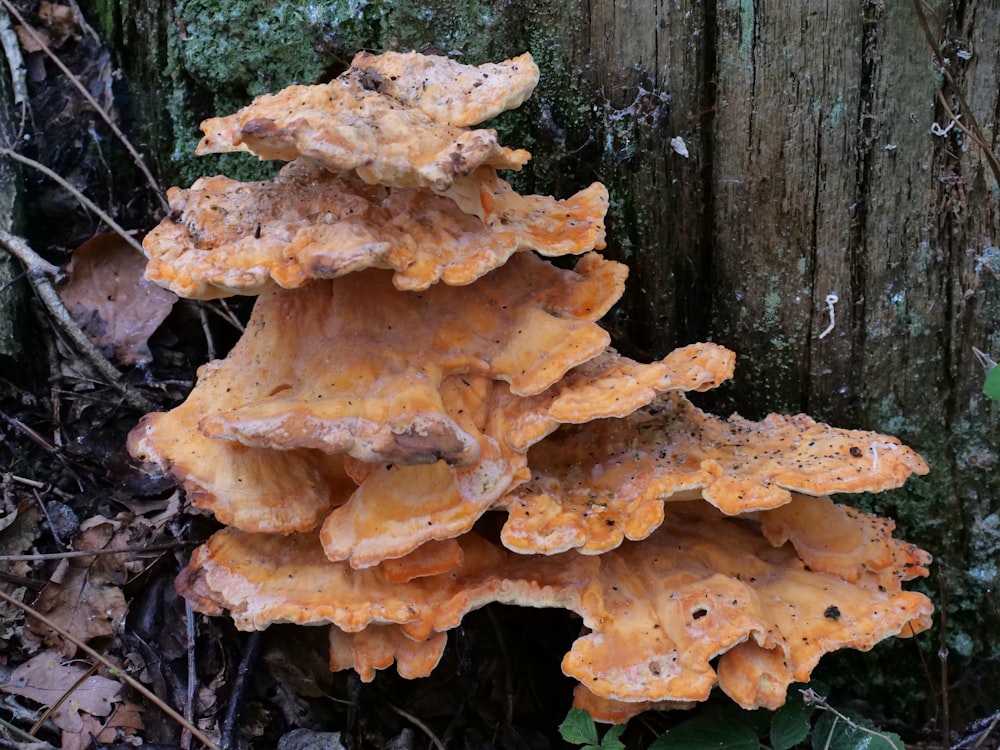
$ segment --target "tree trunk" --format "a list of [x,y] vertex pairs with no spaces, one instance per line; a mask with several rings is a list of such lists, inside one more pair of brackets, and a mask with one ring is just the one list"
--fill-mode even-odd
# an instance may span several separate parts
[[[997,581],[996,550],[1000,540],[997,407],[980,394],[984,373],[971,348],[999,357],[1000,189],[982,151],[950,118],[946,105],[969,127],[978,119],[987,145],[997,152],[1000,99],[1000,3],[938,0],[925,10],[930,40],[912,2],[820,5],[795,1],[536,0],[532,2],[423,0],[325,0],[304,4],[277,0],[91,0],[89,9],[120,57],[134,125],[167,183],[189,183],[198,173],[244,170],[251,160],[195,160],[196,122],[213,113],[228,113],[262,91],[322,80],[339,71],[357,49],[430,48],[476,63],[531,50],[542,68],[542,84],[530,103],[499,121],[506,143],[529,148],[535,156],[517,186],[563,196],[597,178],[612,189],[608,255],[631,265],[630,292],[608,321],[621,348],[640,357],[660,356],[677,344],[712,338],[739,353],[737,376],[713,404],[757,418],[768,411],[804,411],[833,424],[889,431],[921,451],[932,465],[932,474],[872,503],[898,519],[901,536],[925,546],[937,556],[935,590],[948,594],[948,648],[971,663],[997,646],[998,610],[989,593]],[[956,85],[949,86],[935,60],[937,46]],[[928,653],[939,649],[932,635],[922,640]]]
[[[0,252],[0,372],[14,368],[24,353],[20,335],[24,325],[23,316],[25,300],[23,284],[18,283],[19,267],[7,253]],[[0,160],[0,230],[8,232],[13,231],[18,195],[18,172],[11,160]],[[0,76],[0,102],[4,103],[0,108],[0,133],[4,134],[4,144],[12,144],[16,137],[17,110],[24,105],[21,90],[15,97],[14,86],[15,75]],[[0,16],[0,36],[3,40],[5,53],[10,48],[6,70],[17,61],[18,48],[9,19],[4,10]],[[13,64],[10,55],[14,56]]]

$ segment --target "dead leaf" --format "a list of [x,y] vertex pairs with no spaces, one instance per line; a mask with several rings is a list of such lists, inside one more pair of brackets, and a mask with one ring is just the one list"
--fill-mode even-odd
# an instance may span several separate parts
[[61,750],[93,750],[98,744],[102,747],[109,745],[119,738],[118,729],[130,736],[134,735],[136,731],[144,728],[139,716],[140,708],[134,704],[125,702],[116,705],[114,711],[109,719],[102,720],[88,714],[80,714],[83,721],[83,730],[78,733],[63,731],[61,741]]
[[107,233],[95,236],[75,249],[69,268],[72,280],[57,291],[73,317],[102,351],[124,365],[142,364],[152,360],[147,340],[169,314],[177,296],[144,279],[146,259],[116,234]]
[[[102,722],[97,718],[88,714],[80,715],[82,726],[79,732],[62,731],[60,750],[92,750],[97,742],[105,742]],[[112,730],[111,740],[115,734]]]
[[95,716],[109,716],[114,703],[121,700],[121,685],[116,681],[97,675],[92,675],[81,681],[87,670],[79,666],[63,664],[59,654],[53,651],[46,651],[37,655],[15,669],[6,683],[0,685],[1,691],[27,698],[43,706],[51,707],[72,690],[72,691],[52,713],[51,719],[62,731],[79,735],[85,727],[80,711]]
[[[59,566],[39,596],[35,608],[67,632],[85,642],[95,638],[111,636],[116,633],[127,612],[127,605],[120,587],[126,579],[126,554],[104,554],[86,558],[75,558]],[[99,516],[85,521],[74,545],[78,551],[128,547],[128,531],[116,522]],[[76,646],[42,623],[29,617],[26,633],[52,648],[58,648],[65,657],[76,653]]]
[[[0,554],[5,555],[26,554],[32,547],[41,530],[41,525],[43,521],[42,513],[36,501],[32,499],[27,499],[6,508],[7,512],[2,518],[2,528],[0,528]],[[20,575],[25,575],[30,571],[30,567],[26,565],[18,566],[13,565],[8,561],[4,561],[0,566],[0,570]]]
[[121,729],[129,733],[144,730],[144,725],[142,721],[142,707],[137,704],[127,701],[117,704],[112,715],[105,723],[106,730],[111,729]]
[[42,24],[49,33],[51,38],[50,47],[59,48],[66,40],[79,35],[79,25],[75,8],[69,5],[58,4],[42,0],[38,7],[38,16]]
[[40,52],[43,50],[43,44],[49,47],[49,35],[44,29],[22,25],[17,25],[14,30],[23,51],[28,54]]
[[[97,638],[111,636],[117,631],[127,611],[127,604],[120,588],[85,567],[71,566],[63,582],[59,584],[50,583],[42,590],[35,608],[67,632],[84,642]],[[29,619],[30,633],[48,646],[58,648],[66,656],[72,656],[77,650],[75,644],[65,640],[51,629],[33,619]]]
[[[29,553],[39,533],[43,518],[37,503],[33,500],[24,500],[18,506],[8,508],[8,513],[2,518],[5,524],[0,533],[0,555],[16,555]],[[19,633],[24,619],[23,610],[11,604],[0,603],[0,642],[7,641]],[[30,563],[22,561],[0,561],[0,571],[16,577],[27,578],[32,572]],[[12,594],[20,599],[23,588],[19,588]]]

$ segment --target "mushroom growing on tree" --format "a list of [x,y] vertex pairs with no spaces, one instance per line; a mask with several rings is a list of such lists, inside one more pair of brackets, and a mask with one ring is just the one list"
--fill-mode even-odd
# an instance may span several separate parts
[[[822,654],[842,648],[868,649],[885,637],[911,635],[929,627],[930,601],[901,583],[926,573],[929,555],[892,537],[892,523],[830,501],[829,493],[878,492],[928,470],[918,455],[891,437],[822,425],[806,416],[720,419],[700,411],[683,394],[715,387],[733,375],[734,354],[715,344],[693,344],[647,364],[617,354],[598,322],[623,293],[627,267],[602,257],[607,190],[597,183],[566,199],[518,195],[495,171],[521,168],[529,154],[500,146],[494,131],[473,126],[527,99],[539,75],[529,55],[478,68],[423,54],[361,54],[345,74],[325,85],[291,87],[230,115],[205,121],[199,153],[240,150],[289,162],[272,182],[239,183],[224,177],[205,178],[168,196],[174,212],[145,238],[149,277],[187,297],[259,294],[246,334],[225,359],[204,365],[189,399],[168,413],[148,414],[128,437],[131,454],[181,483],[193,505],[211,512],[227,527],[196,550],[176,585],[199,612],[230,615],[241,629],[261,629],[280,622],[330,626],[330,669],[355,669],[365,681],[394,662],[404,678],[430,674],[465,613],[491,602],[568,609],[580,615],[583,631],[561,664],[580,684],[574,701],[602,721],[618,721],[643,710],[702,701],[716,685],[744,708],[781,706],[789,683],[806,680]],[[487,513],[502,519],[495,537],[472,527]],[[573,268],[558,267],[540,257],[579,256]]]

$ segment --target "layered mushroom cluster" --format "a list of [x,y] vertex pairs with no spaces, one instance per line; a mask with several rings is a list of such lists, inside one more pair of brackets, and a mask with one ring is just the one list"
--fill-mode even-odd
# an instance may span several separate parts
[[[430,674],[463,614],[491,602],[570,609],[581,617],[583,633],[563,660],[563,670],[581,682],[574,700],[601,721],[618,721],[643,710],[704,700],[716,683],[742,707],[779,707],[791,682],[806,680],[822,654],[844,647],[867,649],[892,634],[906,636],[928,628],[932,605],[900,584],[926,572],[927,553],[892,538],[893,523],[832,502],[828,493],[882,491],[927,468],[918,455],[891,437],[829,427],[804,416],[722,420],[697,409],[683,394],[713,388],[733,375],[734,354],[715,344],[694,344],[647,365],[617,354],[598,321],[622,295],[627,267],[602,258],[607,191],[597,183],[567,199],[517,195],[496,170],[520,168],[530,155],[498,145],[495,131],[473,126],[526,100],[538,80],[530,55],[474,68],[431,55],[358,54],[347,72],[325,85],[293,87],[258,99],[234,115],[205,121],[199,153],[242,150],[288,163],[272,182],[243,183],[215,176],[169,192],[172,214],[147,236],[148,277],[187,297],[259,294],[245,334],[226,359],[205,365],[189,398],[172,412],[148,414],[128,437],[131,454],[182,483],[191,502],[227,525],[194,553],[177,588],[201,613],[229,613],[244,630],[287,622],[330,627],[330,667],[357,670],[364,681],[393,663],[405,678]],[[539,256],[580,256],[570,271]]]

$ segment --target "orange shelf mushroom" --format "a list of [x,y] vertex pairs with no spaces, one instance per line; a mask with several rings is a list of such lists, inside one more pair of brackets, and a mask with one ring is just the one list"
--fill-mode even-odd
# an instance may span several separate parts
[[[496,77],[498,85],[489,85],[482,98],[464,99],[461,91],[488,77],[490,71],[461,66],[462,71],[450,87],[443,82],[460,68],[447,59],[427,60],[404,75],[406,79],[387,82],[370,55],[358,55],[346,73],[327,84],[311,86],[291,86],[277,94],[261,96],[234,115],[206,120],[201,127],[205,135],[196,148],[197,154],[249,151],[262,159],[290,161],[300,157],[318,162],[335,174],[353,169],[366,183],[400,187],[429,187],[442,192],[481,166],[519,170],[530,157],[527,151],[500,147],[493,129],[470,130],[463,126],[478,123],[527,98],[537,82],[538,70],[528,55],[491,67],[494,74],[499,66],[508,73]],[[419,92],[419,81],[437,79],[429,93]]]
[[[563,670],[600,698],[625,703],[704,700],[716,683],[744,708],[778,707],[792,681],[806,681],[822,654],[844,647],[869,649],[885,637],[917,633],[930,625],[931,603],[921,594],[902,590],[901,583],[923,573],[929,558],[924,552],[887,537],[884,521],[820,498],[795,495],[789,505],[800,522],[788,545],[761,532],[772,521],[763,513],[734,519],[699,500],[670,504],[661,527],[642,542],[627,543],[603,555],[582,555],[574,551],[548,556],[519,555],[472,533],[460,536],[461,556],[450,570],[402,581],[391,579],[381,567],[359,570],[329,560],[313,534],[278,537],[224,529],[197,550],[177,586],[199,611],[218,614],[228,611],[241,629],[259,629],[278,622],[334,625],[332,663],[346,669],[360,662],[365,678],[398,658],[409,672],[429,672],[429,650],[440,656],[436,635],[459,625],[466,612],[492,602],[577,611],[589,632],[577,640],[563,661]],[[825,525],[848,532],[858,543],[837,561],[841,576],[824,570],[821,550],[831,535]],[[893,552],[886,558],[876,548],[888,542]]]
[[335,278],[369,267],[393,269],[393,282],[398,289],[422,290],[439,281],[452,285],[465,285],[505,263],[515,251],[533,250],[544,256],[575,255],[604,246],[604,215],[608,200],[606,188],[597,182],[564,202],[545,196],[519,196],[493,173],[491,182],[475,182],[476,201],[490,205],[490,223],[463,211],[454,200],[429,191],[368,185],[355,177],[332,174],[319,165],[296,160],[285,167],[273,182],[242,183],[222,176],[201,178],[188,190],[171,188],[167,196],[173,214],[148,234],[143,243],[150,258],[146,277],[186,297],[206,299],[237,294],[260,294],[275,283],[286,288],[300,287],[314,279]]
[[[928,554],[892,537],[893,523],[835,503],[828,494],[887,490],[928,469],[917,454],[891,437],[822,425],[806,416],[721,419],[698,410],[683,394],[715,387],[733,375],[734,354],[715,344],[691,344],[649,364],[619,356],[599,322],[623,292],[627,268],[592,252],[604,247],[607,190],[597,183],[567,199],[518,195],[495,171],[520,168],[530,155],[500,146],[493,130],[471,128],[527,99],[538,80],[530,55],[476,67],[414,53],[360,54],[338,80],[264,96],[234,115],[206,120],[199,153],[240,150],[289,162],[271,182],[241,183],[213,176],[169,193],[173,213],[147,236],[148,277],[189,297],[259,294],[246,333],[225,359],[204,365],[188,399],[170,412],[147,415],[128,437],[131,454],[181,483],[191,502],[228,526],[196,550],[176,586],[199,612],[230,615],[240,629],[261,629],[278,622],[330,626],[330,669],[355,669],[365,681],[392,664],[408,679],[430,674],[465,613],[492,602],[567,609],[579,615],[584,631],[563,660],[562,670],[580,682],[574,700],[601,721],[619,721],[644,710],[702,702],[716,686],[745,708],[780,706],[789,683],[806,680],[822,655],[841,648],[868,649],[883,638],[916,634],[930,625],[931,602],[901,584],[927,572]],[[580,256],[571,270],[558,268],[538,256]],[[476,522],[488,514],[499,520],[492,535]]]
[[466,429],[479,435],[480,459],[470,466],[451,467],[441,460],[432,465],[387,465],[349,463],[349,470],[360,486],[347,503],[331,512],[324,522],[320,537],[330,560],[349,560],[353,567],[367,567],[408,554],[425,542],[450,538],[470,530],[476,521],[510,488],[518,485],[529,477],[526,456],[527,449],[563,424],[576,424],[595,419],[624,415],[653,399],[659,393],[677,390],[699,390],[716,385],[731,376],[734,358],[728,350],[710,343],[681,348],[660,362],[642,366],[611,351],[571,370],[565,377],[544,392],[528,397],[517,397],[507,385],[469,376],[451,376],[443,393],[451,413],[466,421]]
[[772,415],[757,423],[734,416],[727,421],[704,413],[680,395],[674,393],[621,419],[596,421],[561,431],[528,452],[533,478],[506,496],[501,504],[511,514],[503,530],[503,541],[510,549],[527,553],[552,553],[578,546],[583,552],[599,553],[615,547],[624,539],[642,539],[662,522],[664,501],[691,499],[694,492],[730,516],[789,503],[792,490],[817,496],[837,492],[876,492],[901,485],[911,473],[927,473],[923,459],[896,439],[870,432],[832,428],[802,415],[791,417]]

